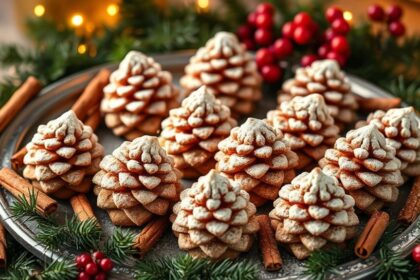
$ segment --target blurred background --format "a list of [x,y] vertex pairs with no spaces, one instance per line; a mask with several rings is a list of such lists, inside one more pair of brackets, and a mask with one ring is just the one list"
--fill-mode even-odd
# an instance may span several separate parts
[[[408,103],[420,108],[420,0],[340,0],[334,1],[312,0],[109,0],[97,1],[75,0],[0,0],[0,107],[22,81],[35,73],[38,79],[47,84],[72,73],[106,62],[119,62],[129,50],[135,49],[149,54],[196,49],[201,46],[219,30],[235,32],[248,49],[256,53],[262,49],[272,50],[279,46],[280,54],[270,61],[271,65],[258,65],[268,88],[273,92],[281,85],[282,81],[291,75],[293,65],[307,65],[317,59],[326,58],[335,59],[349,72],[364,78],[403,98]],[[288,38],[285,30],[303,11],[313,24],[311,28],[300,28],[299,38]],[[255,18],[258,13],[257,5],[267,1],[272,5],[274,12],[260,15],[262,22],[255,24]],[[336,25],[327,15],[338,11],[340,15]],[[330,50],[333,37],[338,37],[338,50]],[[284,41],[288,41],[288,49],[283,45]],[[268,69],[264,75],[263,66]]]

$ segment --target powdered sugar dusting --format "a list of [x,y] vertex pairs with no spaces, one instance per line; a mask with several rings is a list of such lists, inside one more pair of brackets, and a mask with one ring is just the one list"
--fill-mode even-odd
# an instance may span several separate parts
[[275,130],[263,121],[258,119],[252,118],[248,118],[246,122],[238,128],[232,129],[232,136],[237,139],[240,144],[246,144],[251,145],[255,143],[259,146],[261,146],[274,143],[277,138],[279,138],[278,135],[279,132]]
[[184,99],[182,103],[182,106],[191,112],[195,112],[191,115],[199,116],[203,116],[207,114],[212,114],[214,111],[214,107],[220,107],[221,105],[220,101],[216,100],[213,94],[211,94],[206,86],[202,86],[191,94],[191,95]]
[[74,112],[70,110],[62,115],[58,118],[49,122],[48,122],[46,126],[40,126],[38,129],[38,133],[43,134],[54,135],[57,139],[62,140],[65,144],[72,145],[76,143],[76,139],[81,136],[84,129],[83,123],[79,120]]
[[[401,136],[405,138],[412,137],[416,137],[420,136],[420,125],[418,121],[413,107],[408,107],[402,108],[391,109],[387,111],[383,117],[382,121],[383,121],[385,125],[392,127],[399,128]],[[387,131],[384,132],[387,133]]]
[[333,124],[333,119],[330,114],[329,110],[322,96],[318,94],[312,94],[304,97],[298,96],[294,97],[291,101],[285,101],[280,104],[280,110],[287,115],[292,116],[296,116],[300,119],[304,119],[308,118],[311,129],[317,130],[321,128],[323,124]]
[[[372,153],[377,157],[382,158],[386,157],[387,152],[392,151],[392,148],[386,144],[385,136],[378,130],[377,126],[371,124],[366,126],[365,126],[358,129],[349,131],[346,136],[346,140],[350,143],[353,148],[355,148],[355,156],[362,159],[366,158],[369,154],[372,149]],[[337,141],[336,145],[339,150],[345,149],[344,142]]]

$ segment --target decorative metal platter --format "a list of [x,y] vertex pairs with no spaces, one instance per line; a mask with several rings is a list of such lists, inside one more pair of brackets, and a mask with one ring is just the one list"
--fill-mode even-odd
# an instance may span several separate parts
[[[39,125],[57,117],[70,108],[89,81],[101,68],[115,69],[117,65],[105,65],[84,71],[61,80],[43,89],[39,96],[28,105],[13,121],[8,128],[0,137],[0,161],[2,167],[11,165],[10,158],[18,149],[29,141]],[[50,251],[36,241],[36,227],[29,222],[11,219],[10,203],[15,199],[8,193],[1,189],[0,194],[0,215],[8,231],[28,250],[36,256],[47,261],[58,259],[64,255],[73,255],[77,252],[63,251]],[[284,263],[283,267],[279,272],[271,273],[265,271],[262,265],[260,254],[255,244],[250,252],[241,256],[242,259],[250,260],[258,265],[260,269],[259,279],[305,279],[300,273],[302,269],[302,263],[294,258],[287,251],[281,250]],[[339,266],[335,275],[331,275],[330,279],[366,279],[374,273],[379,261],[376,253],[366,260],[357,259]],[[192,52],[183,52],[172,54],[154,56],[156,60],[161,63],[163,68],[171,72],[177,82]],[[146,257],[153,258],[160,256],[174,256],[184,253],[178,249],[177,240],[169,229],[163,237]],[[397,238],[389,245],[393,249],[407,255],[420,235],[420,230],[415,226],[419,219],[410,226]],[[386,97],[390,95],[373,85],[363,80],[353,76],[349,76],[353,92],[361,97],[372,97],[377,96]],[[104,145],[107,154],[113,150],[122,143],[123,139],[114,136],[111,131],[102,126],[97,131],[100,141]],[[276,97],[266,93],[263,99],[258,106],[252,117],[264,118],[267,111],[276,108]],[[391,220],[395,219],[408,194],[408,185],[402,187],[399,199],[391,208],[387,209],[391,216]],[[109,235],[114,228],[105,212],[95,207],[95,212],[104,230],[105,235]],[[73,212],[68,202],[59,201],[59,209],[54,215],[60,219],[71,216]],[[115,279],[125,279],[134,273],[129,267],[118,267],[111,277]],[[96,198],[90,194],[91,205],[96,205]],[[259,211],[267,213],[270,208],[270,204]],[[183,180],[184,185],[189,186],[191,181]],[[134,232],[139,232],[139,228],[132,228]]]

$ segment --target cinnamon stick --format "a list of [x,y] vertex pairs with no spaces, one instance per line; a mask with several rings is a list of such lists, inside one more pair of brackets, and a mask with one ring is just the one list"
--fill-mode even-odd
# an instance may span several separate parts
[[147,224],[145,228],[140,232],[136,238],[134,247],[139,251],[141,258],[157,243],[157,241],[161,238],[169,224],[169,220],[167,216],[162,216],[157,219],[153,220]]
[[259,235],[259,241],[260,249],[262,253],[263,261],[264,268],[268,271],[278,271],[282,266],[282,260],[275,238],[273,230],[271,226],[270,220],[267,215],[258,215],[257,219],[260,226]]
[[0,222],[0,268],[5,268],[6,264],[7,255],[6,250],[7,246],[6,239],[6,231],[3,225]]
[[26,79],[26,80],[11,97],[8,101],[0,110],[0,131],[1,133],[4,129],[22,108],[26,105],[28,101],[40,91],[42,87],[39,81],[35,77],[31,76]]
[[89,109],[97,106],[100,102],[102,98],[103,93],[103,89],[109,81],[110,71],[106,69],[102,69],[89,83],[83,92],[77,100],[72,107],[72,109],[81,121],[85,120]]
[[398,220],[409,224],[415,221],[418,216],[420,213],[420,176],[419,176],[417,177],[416,177],[413,185],[405,205],[401,211],[400,212],[398,218]]
[[369,220],[356,243],[355,248],[355,253],[359,258],[366,259],[371,255],[375,247],[383,234],[389,223],[389,216],[386,212],[380,211],[375,211],[372,215]]
[[359,106],[362,111],[367,112],[372,112],[377,110],[381,110],[386,111],[390,109],[400,107],[401,103],[401,99],[399,98],[377,97],[374,97],[370,98],[362,98],[359,103]]
[[87,119],[84,123],[84,124],[89,126],[95,131],[99,125],[101,121],[101,114],[99,108],[99,106]]
[[27,151],[26,147],[22,147],[21,149],[12,156],[11,161],[12,168],[16,171],[18,171],[24,165],[23,161],[25,156],[27,152]]
[[91,219],[93,219],[97,220],[95,216],[90,203],[85,194],[79,194],[75,195],[70,198],[70,202],[75,214],[81,222]]
[[27,181],[10,168],[5,167],[0,170],[0,184],[17,198],[24,195],[26,199],[29,199],[32,190],[37,198],[36,205],[38,211],[42,214],[46,215],[50,214],[56,210],[58,206],[56,201],[48,196],[42,192],[36,189]]

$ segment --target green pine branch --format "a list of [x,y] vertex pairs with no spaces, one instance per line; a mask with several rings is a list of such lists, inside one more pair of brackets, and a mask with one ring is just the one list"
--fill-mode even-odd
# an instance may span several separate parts
[[137,250],[133,246],[134,244],[135,234],[127,230],[123,230],[120,228],[116,228],[113,233],[111,237],[106,240],[103,246],[103,250],[106,255],[112,259],[117,263],[121,264],[129,258],[136,254]]
[[352,259],[354,256],[352,249],[353,249],[353,243],[344,249],[335,246],[327,249],[323,249],[315,251],[311,255],[304,263],[303,274],[308,276],[312,279],[320,280],[327,279],[328,275],[337,273],[336,267],[341,264]]
[[226,260],[219,262],[213,262],[203,259],[195,259],[188,255],[178,256],[180,257],[168,258],[161,258],[157,260],[143,260],[138,263],[136,269],[136,280],[180,279],[188,280],[191,279],[238,279],[249,280],[258,279],[258,269],[255,264],[244,261],[236,261]]

